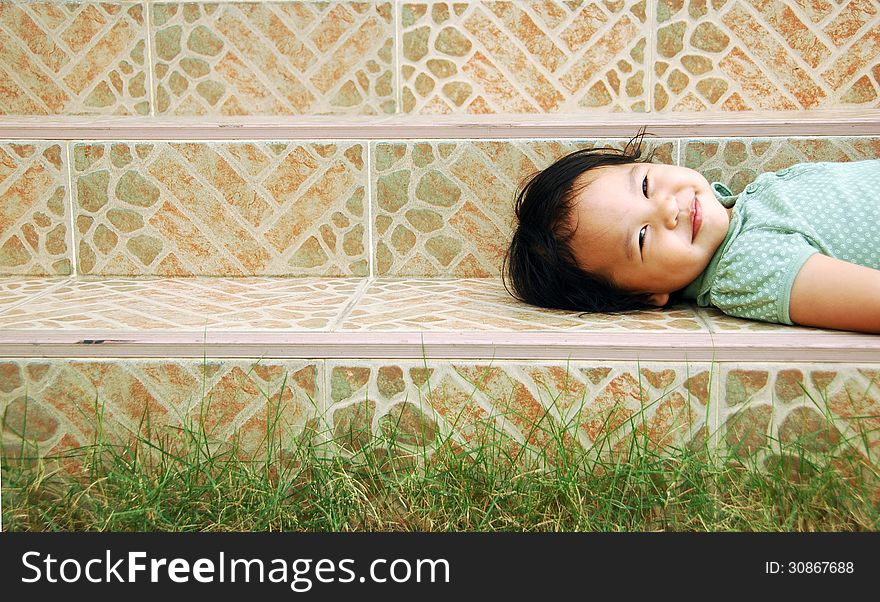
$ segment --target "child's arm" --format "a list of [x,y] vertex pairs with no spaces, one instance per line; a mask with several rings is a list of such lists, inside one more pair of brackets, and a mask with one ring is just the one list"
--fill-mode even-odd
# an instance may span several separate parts
[[789,313],[793,323],[808,326],[875,333],[880,333],[880,271],[816,253],[807,260],[796,277],[791,290]]

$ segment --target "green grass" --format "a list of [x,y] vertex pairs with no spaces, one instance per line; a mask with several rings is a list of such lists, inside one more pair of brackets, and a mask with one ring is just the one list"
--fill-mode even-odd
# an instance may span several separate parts
[[99,427],[94,444],[54,458],[38,458],[27,443],[3,461],[3,529],[10,531],[367,531],[860,531],[880,528],[877,469],[844,441],[820,453],[807,451],[810,445],[771,443],[771,463],[732,451],[720,452],[701,443],[658,451],[646,437],[631,437],[628,448],[612,450],[611,435],[588,451],[563,436],[575,429],[544,420],[534,428],[555,428],[543,450],[527,449],[504,433],[488,429],[466,445],[434,432],[431,446],[400,445],[395,432],[361,441],[348,459],[333,452],[332,432],[313,423],[297,439],[283,440],[278,427],[279,404],[270,405],[276,412],[259,451],[246,453],[235,438],[225,442],[212,442],[199,421],[174,431],[152,428],[146,415],[139,434],[122,438],[103,432],[101,405],[96,401],[95,419]]

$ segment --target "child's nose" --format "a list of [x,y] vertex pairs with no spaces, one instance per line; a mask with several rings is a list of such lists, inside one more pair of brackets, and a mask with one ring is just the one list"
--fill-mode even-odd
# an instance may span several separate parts
[[672,194],[666,194],[661,197],[658,207],[660,211],[661,218],[665,226],[671,229],[677,226],[680,211],[676,197]]

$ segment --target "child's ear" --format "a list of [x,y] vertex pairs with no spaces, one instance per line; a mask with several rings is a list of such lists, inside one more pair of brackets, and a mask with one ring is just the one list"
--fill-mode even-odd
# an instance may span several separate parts
[[648,302],[659,307],[665,306],[671,296],[667,293],[660,294],[657,293],[648,295]]

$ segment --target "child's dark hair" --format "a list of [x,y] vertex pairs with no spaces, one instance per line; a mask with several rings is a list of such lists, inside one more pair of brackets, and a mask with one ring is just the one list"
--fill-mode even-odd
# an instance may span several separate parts
[[654,307],[647,302],[646,296],[620,290],[600,276],[586,272],[578,266],[571,245],[574,229],[570,224],[575,198],[582,187],[575,183],[582,174],[597,167],[652,161],[653,151],[644,159],[640,159],[645,131],[643,127],[622,150],[605,147],[578,150],[565,156],[531,177],[516,196],[515,213],[518,223],[504,261],[502,276],[505,287],[512,296],[526,303],[542,307],[587,312],[620,312]]

